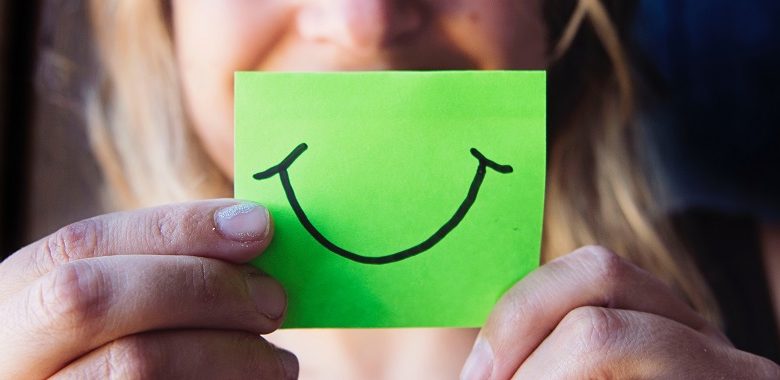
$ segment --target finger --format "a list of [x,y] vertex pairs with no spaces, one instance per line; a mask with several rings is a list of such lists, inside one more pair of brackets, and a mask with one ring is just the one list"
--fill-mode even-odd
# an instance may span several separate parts
[[517,284],[504,295],[494,309],[476,341],[474,348],[464,367],[464,375],[473,374],[482,378],[503,379],[509,377],[528,356],[558,324],[568,312],[582,306],[600,306],[641,311],[660,315],[721,339],[726,340],[699,315],[661,282],[648,273],[605,249],[598,247],[586,247],[542,266]]
[[740,352],[727,345],[715,341],[683,324],[654,314],[596,307],[583,307],[571,311],[519,368],[513,377],[519,379],[617,378],[675,378],[698,379],[729,378],[777,378],[776,365],[773,377],[764,377],[774,370],[769,361],[750,354]]
[[52,377],[56,379],[85,378],[120,379],[242,379],[248,378],[271,379],[296,379],[298,375],[298,362],[293,354],[276,348],[258,336],[240,332],[199,330],[201,331],[172,331],[147,333],[120,339],[101,347],[72,363]]
[[106,343],[121,337],[145,331],[176,328],[199,328],[241,330],[256,333],[269,333],[280,326],[286,307],[286,297],[280,285],[269,277],[259,274],[253,267],[229,264],[219,260],[184,256],[114,256],[79,260],[59,267],[0,305],[0,373],[23,374],[14,378],[35,378],[49,375],[66,363]]
[[[703,336],[689,327],[659,316],[646,313],[597,307],[581,307],[570,312],[518,369],[514,378],[539,378],[540,374],[545,378],[557,379],[575,376],[587,378],[664,378],[663,371],[672,366],[679,348],[696,346],[700,348],[689,353],[689,358],[698,361],[712,361],[714,356]],[[664,373],[668,378],[670,373]]]
[[58,266],[80,259],[113,255],[149,254],[154,255],[187,255],[214,258],[237,263],[247,262],[264,250],[271,240],[272,222],[266,208],[253,203],[240,203],[234,200],[223,199],[180,204],[140,210],[103,215],[66,226],[53,234],[27,246],[0,264],[0,300]]

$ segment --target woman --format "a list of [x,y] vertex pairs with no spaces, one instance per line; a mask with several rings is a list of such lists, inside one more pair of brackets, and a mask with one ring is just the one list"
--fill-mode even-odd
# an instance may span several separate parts
[[[126,209],[176,201],[229,196],[232,165],[232,77],[235,70],[507,69],[549,69],[551,157],[543,258],[548,263],[515,285],[496,306],[482,330],[281,331],[267,337],[299,357],[256,336],[278,329],[287,304],[282,286],[245,264],[268,245],[273,233],[271,218],[263,206],[230,200],[198,201],[105,215],[68,226],[12,255],[0,268],[0,377],[27,378],[54,376],[127,377],[396,378],[454,378],[480,379],[580,377],[727,377],[778,378],[780,370],[773,362],[735,349],[717,329],[717,310],[699,274],[678,246],[655,207],[636,142],[638,135],[631,127],[632,99],[631,72],[617,36],[627,25],[633,2],[586,0],[404,0],[172,0],[94,0],[92,9],[103,72],[93,91],[88,111],[95,150],[111,186],[112,201]],[[608,246],[624,258],[599,247],[574,248],[596,243]]]

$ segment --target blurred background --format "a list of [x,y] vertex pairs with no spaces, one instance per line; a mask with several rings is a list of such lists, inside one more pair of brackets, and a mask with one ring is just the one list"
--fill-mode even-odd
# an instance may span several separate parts
[[90,152],[81,112],[81,89],[93,63],[88,22],[86,18],[84,0],[36,0],[32,1],[3,1],[0,7],[0,128],[0,182],[0,232],[0,255],[11,253],[23,245],[50,233],[59,226],[100,213],[99,193],[101,180],[99,171]]
[[[648,106],[641,116],[653,147],[654,163],[669,197],[664,207],[673,215],[678,229],[686,237],[715,292],[722,295],[723,308],[738,310],[726,320],[726,329],[738,347],[779,360],[776,325],[766,284],[780,280],[764,277],[761,231],[780,228],[780,0],[641,0],[633,35],[626,36],[628,48],[640,65]],[[7,0],[0,3],[0,195],[0,258],[70,222],[99,214],[101,175],[90,152],[80,108],[81,88],[95,68],[83,0]]]

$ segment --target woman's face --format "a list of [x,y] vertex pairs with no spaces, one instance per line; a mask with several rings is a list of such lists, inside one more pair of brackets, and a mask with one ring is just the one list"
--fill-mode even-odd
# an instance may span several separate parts
[[539,0],[173,0],[174,38],[187,109],[197,133],[209,154],[227,176],[232,176],[233,158],[233,72],[247,70],[304,71],[491,69],[539,69],[545,67],[547,46]]

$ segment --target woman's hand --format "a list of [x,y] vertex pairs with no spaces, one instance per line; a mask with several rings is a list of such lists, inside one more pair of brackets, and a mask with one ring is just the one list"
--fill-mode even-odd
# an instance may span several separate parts
[[499,302],[480,334],[462,372],[463,379],[504,379],[517,378],[540,379],[575,378],[727,378],[780,379],[780,367],[769,360],[735,349],[723,335],[650,274],[602,248],[586,247],[546,264],[515,285]]
[[286,309],[286,295],[277,282],[245,264],[268,246],[272,235],[272,221],[263,206],[229,200],[214,200],[106,215],[76,223],[22,249],[0,264],[0,379],[60,377],[135,378],[237,378],[241,377],[296,378],[298,369],[297,361],[292,354],[275,348],[258,335],[279,328]]

